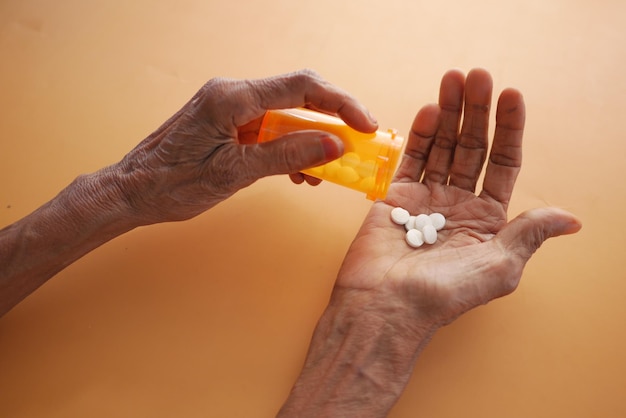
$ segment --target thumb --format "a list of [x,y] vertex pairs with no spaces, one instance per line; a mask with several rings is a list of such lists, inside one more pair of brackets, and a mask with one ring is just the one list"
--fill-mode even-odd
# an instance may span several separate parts
[[515,218],[500,231],[496,237],[508,252],[519,257],[524,265],[534,253],[547,239],[563,235],[577,233],[582,227],[581,221],[572,214],[566,211],[555,208],[540,208],[527,211]]
[[337,136],[321,131],[308,130],[293,132],[271,141],[259,144],[249,145],[246,154],[246,163],[250,175],[257,178],[278,174],[289,174],[296,173],[302,170],[328,162],[340,157],[344,151],[344,144]]

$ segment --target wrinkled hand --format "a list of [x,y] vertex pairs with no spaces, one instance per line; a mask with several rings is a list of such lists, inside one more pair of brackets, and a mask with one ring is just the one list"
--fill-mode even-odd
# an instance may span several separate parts
[[[570,214],[554,208],[530,210],[507,223],[507,209],[522,160],[522,138],[525,115],[523,98],[517,90],[507,89],[499,96],[494,137],[480,193],[474,193],[488,153],[488,123],[493,81],[485,70],[472,70],[466,78],[458,71],[450,71],[442,78],[439,105],[429,105],[421,109],[414,120],[404,157],[385,201],[374,204],[346,257],[338,278],[336,291],[364,291],[375,296],[378,304],[393,303],[397,307],[408,307],[412,315],[437,327],[448,323],[469,309],[512,292],[517,287],[525,264],[534,252],[548,238],[578,231],[581,223]],[[390,210],[396,206],[403,207],[413,214],[440,212],[446,216],[447,222],[434,245],[412,249],[404,241],[404,229],[390,222]]]
[[343,144],[339,139],[327,133],[316,131],[303,131],[290,134],[271,142],[256,145],[260,123],[267,109],[304,106],[341,117],[347,124],[360,131],[373,132],[378,127],[367,111],[353,97],[325,81],[312,71],[305,71],[259,80],[242,80],[214,79],[208,82],[185,106],[111,169],[117,170],[121,191],[132,210],[143,224],[187,219],[199,214],[262,177],[277,174],[290,174],[295,182],[309,181],[312,185],[317,182],[298,174],[300,170],[327,162],[343,154]]

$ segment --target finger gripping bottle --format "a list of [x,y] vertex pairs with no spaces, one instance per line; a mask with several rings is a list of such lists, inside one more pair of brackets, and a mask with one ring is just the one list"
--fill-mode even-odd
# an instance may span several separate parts
[[271,110],[266,113],[259,132],[258,142],[267,142],[291,132],[312,129],[332,133],[341,139],[344,144],[344,156],[323,165],[303,170],[305,174],[365,193],[367,198],[372,200],[384,199],[403,151],[404,139],[393,130],[362,133],[346,125],[341,119],[311,110],[298,108],[294,109]]

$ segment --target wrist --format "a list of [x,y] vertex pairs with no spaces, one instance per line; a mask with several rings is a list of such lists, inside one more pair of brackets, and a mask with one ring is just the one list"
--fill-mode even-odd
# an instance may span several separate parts
[[401,302],[376,290],[359,290],[336,287],[329,305],[322,316],[316,328],[304,368],[279,416],[353,416],[384,417],[399,398],[408,382],[418,355],[431,338],[437,328],[436,324],[416,319],[411,307],[402,306]]
[[335,286],[329,306],[320,320],[320,325],[335,333],[337,337],[344,337],[353,334],[356,345],[361,346],[365,351],[375,350],[379,353],[372,353],[373,359],[377,359],[379,354],[386,367],[395,368],[394,372],[396,376],[406,370],[407,364],[414,362],[422,348],[430,339],[439,326],[424,316],[416,314],[415,307],[409,304],[403,299],[385,289],[376,288],[372,289],[358,289]]
[[108,231],[118,235],[143,224],[132,206],[131,194],[127,185],[128,181],[118,168],[114,165],[102,169],[96,172],[79,176],[52,201],[52,205],[61,209],[52,212],[58,214],[60,222],[68,222],[80,224],[81,230]]
[[57,273],[85,254],[102,244],[132,229],[138,225],[121,196],[120,189],[112,170],[105,169],[96,173],[80,176],[54,198],[24,218],[0,230],[0,316],[6,312]]

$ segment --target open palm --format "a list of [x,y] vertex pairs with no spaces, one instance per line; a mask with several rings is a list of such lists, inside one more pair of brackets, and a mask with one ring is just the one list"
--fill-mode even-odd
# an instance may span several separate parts
[[[428,318],[440,325],[450,322],[467,310],[513,291],[518,285],[524,265],[543,241],[550,237],[577,231],[581,224],[571,215],[555,208],[527,211],[508,224],[506,214],[513,187],[521,166],[521,148],[525,114],[523,98],[518,91],[511,89],[503,90],[498,101],[494,138],[489,152],[488,147],[488,125],[493,81],[485,70],[472,70],[467,77],[457,71],[450,71],[442,79],[439,104],[426,106],[417,114],[410,133],[404,157],[385,200],[374,204],[346,257],[337,282],[338,289],[381,292],[381,297],[404,301],[422,318]],[[413,249],[404,242],[404,229],[390,221],[390,211],[398,205],[413,214],[441,212],[447,221],[435,244]],[[486,161],[488,161],[479,193],[474,193]]]

